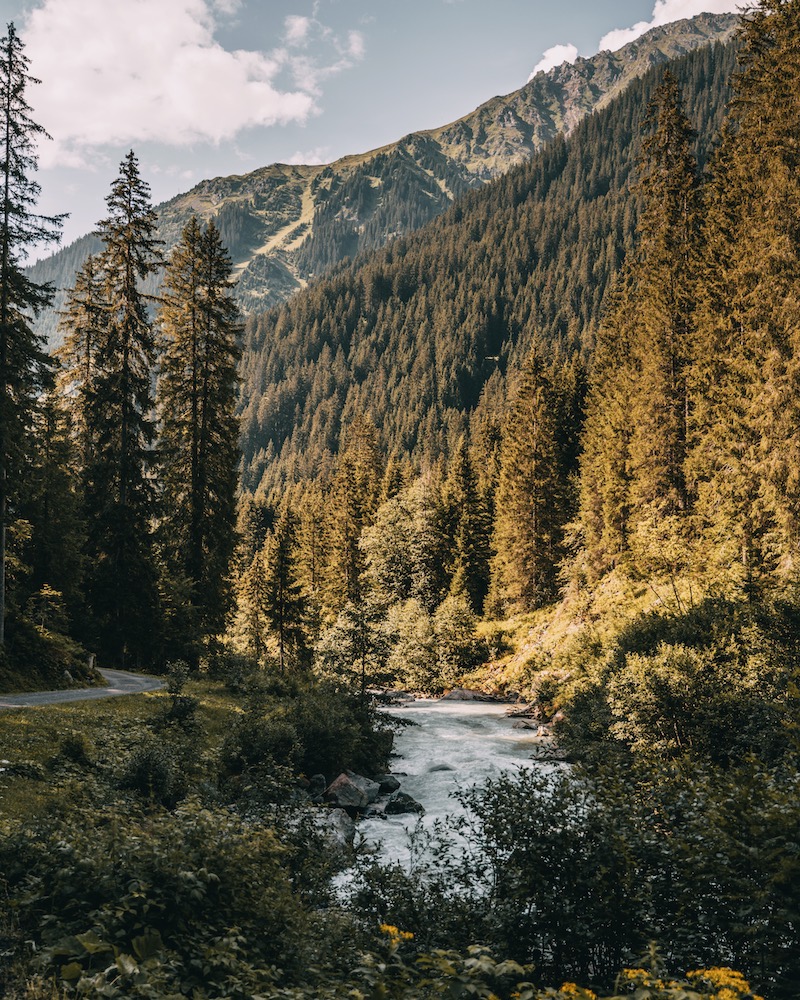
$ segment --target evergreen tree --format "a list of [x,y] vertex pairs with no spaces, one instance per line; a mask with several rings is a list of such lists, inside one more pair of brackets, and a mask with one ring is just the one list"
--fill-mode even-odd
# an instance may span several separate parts
[[87,550],[90,600],[96,621],[95,636],[104,654],[116,663],[143,663],[153,656],[158,612],[157,575],[151,524],[154,515],[153,442],[155,435],[152,388],[156,341],[141,282],[156,271],[160,262],[159,242],[156,237],[156,216],[149,203],[149,186],[141,179],[135,155],[131,151],[122,162],[107,199],[108,217],[99,223],[98,234],[105,244],[99,257],[106,317],[96,349],[94,378],[90,386],[84,386],[87,420],[93,436],[90,458],[83,475],[88,529]]
[[386,669],[391,647],[384,623],[384,616],[382,606],[363,600],[357,603],[349,602],[342,608],[334,623],[322,636],[316,648],[315,667],[320,674],[340,680],[358,691],[362,700],[366,700],[366,694],[368,686],[385,684],[391,679]]
[[52,631],[65,630],[81,620],[84,613],[83,576],[83,548],[85,536],[76,450],[70,414],[59,395],[50,390],[40,401],[30,438],[27,489],[19,505],[19,515],[29,524],[30,536],[24,550],[24,559],[30,570],[27,586],[29,603],[36,603],[38,595],[49,594],[48,603],[58,603],[61,613],[59,622],[39,621]]
[[328,560],[326,571],[325,604],[336,612],[347,602],[358,602],[361,598],[361,576],[365,567],[359,544],[362,531],[371,521],[377,508],[383,471],[375,427],[370,418],[360,417],[347,429],[329,497],[327,534],[328,546]]
[[189,580],[190,602],[197,612],[197,626],[202,637],[220,634],[230,607],[229,566],[235,543],[236,499],[236,468],[238,460],[238,421],[234,413],[237,376],[239,320],[231,294],[231,261],[212,222],[204,230],[194,216],[186,226],[166,268],[159,316],[163,344],[157,398],[160,427],[160,455],[163,486],[161,532],[168,570]]
[[89,400],[92,396],[97,365],[96,353],[104,333],[108,312],[103,295],[103,279],[96,256],[90,255],[76,275],[75,284],[69,292],[60,320],[60,328],[64,335],[64,341],[56,353],[61,365],[59,380],[62,391],[70,400],[74,436],[77,442],[81,468],[87,469],[92,457],[92,444],[96,430],[90,423],[91,415]]
[[27,88],[38,81],[29,75],[23,46],[12,22],[0,42],[0,237],[0,652],[5,643],[6,599],[6,528],[15,500],[19,496],[25,461],[26,441],[38,397],[51,378],[51,369],[41,338],[36,335],[31,324],[31,316],[50,302],[51,288],[33,283],[23,273],[22,262],[29,247],[35,244],[46,244],[59,239],[60,218],[37,215],[33,210],[41,188],[31,177],[37,167],[36,144],[46,133],[30,116],[31,110],[26,97]]
[[268,538],[262,556],[264,583],[263,613],[267,624],[277,642],[279,671],[283,674],[288,665],[300,665],[308,651],[305,624],[307,609],[307,602],[297,578],[297,557],[295,527],[292,516],[285,510],[276,523],[273,533]]
[[593,582],[625,559],[629,549],[631,510],[630,484],[631,402],[636,392],[638,373],[634,355],[637,305],[633,298],[630,270],[625,268],[614,291],[609,311],[599,330],[592,362],[580,461],[580,523],[584,550],[579,558],[583,574]]
[[699,256],[699,217],[696,164],[692,152],[693,132],[683,111],[679,88],[668,71],[654,94],[645,123],[638,193],[643,205],[637,229],[637,244],[617,282],[596,342],[581,459],[581,526],[583,537],[583,573],[592,581],[633,554],[643,565],[651,562],[669,524],[672,535],[683,537],[688,527],[689,499],[685,476],[690,412],[690,381],[694,347],[695,288]]
[[450,470],[444,486],[444,499],[449,525],[452,564],[450,569],[451,581],[450,592],[454,595],[465,595],[474,611],[481,614],[488,589],[491,546],[491,524],[485,499],[479,488],[478,479],[471,460],[466,440],[462,438],[451,464]]
[[260,548],[252,557],[240,573],[236,590],[236,614],[233,630],[236,643],[246,653],[260,663],[264,662],[268,648],[268,634],[266,569],[264,559],[264,548]]
[[638,516],[686,513],[688,505],[684,468],[689,410],[687,376],[692,354],[694,295],[698,253],[698,230],[697,167],[692,151],[693,136],[675,79],[667,70],[653,100],[646,121],[640,184],[643,207],[637,232],[638,244],[633,267],[637,317],[635,337],[638,373],[631,409],[631,503]]
[[729,122],[713,164],[706,197],[704,292],[698,313],[698,359],[695,376],[696,415],[689,466],[699,495],[698,513],[717,579],[758,589],[784,579],[796,580],[800,547],[800,337],[800,313],[797,290],[800,279],[800,237],[796,221],[800,213],[800,120],[798,116],[800,5],[796,0],[762,0],[743,20],[740,65]]
[[574,372],[557,357],[547,362],[542,348],[538,345],[530,354],[519,376],[501,451],[501,465],[496,504],[490,606],[494,612],[532,609],[555,597],[559,565],[564,556],[564,529],[572,513],[574,488],[571,479],[577,430]]

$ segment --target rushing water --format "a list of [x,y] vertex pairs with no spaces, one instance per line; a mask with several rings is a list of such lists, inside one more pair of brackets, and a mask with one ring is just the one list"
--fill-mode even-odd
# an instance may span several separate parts
[[[401,789],[422,804],[426,810],[421,825],[428,829],[437,820],[460,812],[460,805],[452,796],[453,792],[479,784],[506,771],[532,765],[531,756],[535,734],[533,730],[512,728],[515,719],[507,717],[508,706],[489,703],[440,700],[417,700],[386,710],[391,714],[415,723],[403,728],[395,737],[395,760],[392,768],[401,783]],[[419,818],[414,813],[383,818],[366,818],[359,823],[359,833],[371,844],[381,843],[380,856],[386,860],[407,863],[409,859],[409,833],[415,829]],[[550,768],[549,763],[536,766]]]

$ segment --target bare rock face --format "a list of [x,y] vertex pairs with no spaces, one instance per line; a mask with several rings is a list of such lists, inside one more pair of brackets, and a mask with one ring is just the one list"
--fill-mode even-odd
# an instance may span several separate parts
[[365,777],[348,770],[342,773],[328,786],[324,796],[326,801],[339,808],[350,810],[362,810],[375,800],[380,792],[380,784]]

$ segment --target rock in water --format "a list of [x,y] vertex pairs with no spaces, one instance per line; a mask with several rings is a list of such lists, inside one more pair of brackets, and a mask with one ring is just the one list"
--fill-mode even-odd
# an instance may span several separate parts
[[327,801],[340,808],[359,810],[363,809],[377,798],[380,791],[380,784],[348,770],[340,774],[327,789],[324,796]]
[[497,699],[492,696],[480,691],[462,688],[455,688],[443,696],[441,700],[468,701],[495,702]]
[[419,815],[424,815],[424,807],[412,797],[406,793],[402,792],[396,792],[388,800],[385,811],[387,815],[395,815],[411,813],[415,813]]

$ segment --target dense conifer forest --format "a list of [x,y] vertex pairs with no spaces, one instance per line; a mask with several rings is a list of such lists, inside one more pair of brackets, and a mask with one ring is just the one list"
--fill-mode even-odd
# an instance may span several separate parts
[[[166,254],[134,151],[121,162],[95,242],[61,310],[63,346],[51,357],[31,324],[53,291],[25,275],[25,248],[57,239],[59,219],[36,216],[36,114],[27,102],[28,62],[12,24],[0,44],[5,214],[0,217],[0,682],[5,690],[100,682],[93,666],[141,668],[166,677],[163,693],[60,714],[3,713],[0,771],[0,989],[11,998],[123,997],[596,999],[792,1000],[800,989],[800,743],[798,384],[800,256],[800,2],[759,0],[733,42],[705,47],[648,74],[540,153],[413,233],[341,265],[275,310],[241,317],[225,238],[243,238],[243,219],[189,220]],[[380,702],[390,688],[435,696],[460,685],[522,700],[560,764],[508,773],[460,793],[465,816],[416,836],[416,865],[385,864],[332,838],[324,798],[340,771],[387,777],[394,729]]]

